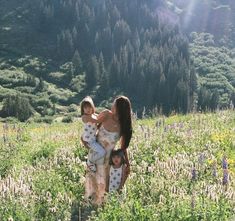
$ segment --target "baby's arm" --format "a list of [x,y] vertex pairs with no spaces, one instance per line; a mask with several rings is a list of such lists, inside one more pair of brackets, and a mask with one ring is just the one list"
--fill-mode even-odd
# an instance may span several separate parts
[[94,115],[95,116],[91,115],[83,115],[82,117],[82,121],[85,123],[91,122],[92,123],[97,123],[95,124],[99,123],[99,122],[96,116]]
[[105,110],[101,112],[97,117],[97,119],[99,122],[100,123],[104,122],[108,116],[111,112],[109,110]]
[[100,124],[101,123],[107,118],[110,113],[110,111],[109,110],[105,110],[103,111],[99,114],[97,115],[96,113],[91,115],[83,115],[82,117],[82,121],[85,123],[89,122],[94,123]]

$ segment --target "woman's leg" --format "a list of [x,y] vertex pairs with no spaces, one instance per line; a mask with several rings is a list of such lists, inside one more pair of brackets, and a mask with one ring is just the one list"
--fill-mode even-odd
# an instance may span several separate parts
[[95,204],[97,205],[101,205],[104,201],[105,191],[105,184],[100,183],[100,184],[97,185],[96,202],[95,200]]
[[85,189],[85,200],[89,200],[89,198],[94,196],[96,191],[95,177],[93,176],[95,175],[91,174],[93,173],[88,171],[86,174]]
[[107,175],[106,166],[104,165],[97,165],[97,169],[96,180],[97,184],[96,185],[97,189],[96,190],[96,199],[95,204],[100,205],[104,202],[104,200],[106,189],[106,183]]

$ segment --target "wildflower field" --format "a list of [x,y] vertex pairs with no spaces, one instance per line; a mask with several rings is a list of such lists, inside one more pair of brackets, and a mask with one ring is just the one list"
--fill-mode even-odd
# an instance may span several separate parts
[[87,150],[80,145],[81,123],[77,122],[71,123],[35,124],[0,124],[0,221],[38,220],[49,221],[57,220],[126,221],[159,220],[166,221],[181,220],[194,221],[198,220],[231,221],[235,220],[235,111],[228,110],[214,113],[181,115],[176,115],[166,118],[162,116],[150,119],[134,120],[134,133],[129,150],[131,166],[131,173],[123,191],[120,195],[116,194],[107,195],[107,203],[98,209],[83,203],[84,187],[85,165]]

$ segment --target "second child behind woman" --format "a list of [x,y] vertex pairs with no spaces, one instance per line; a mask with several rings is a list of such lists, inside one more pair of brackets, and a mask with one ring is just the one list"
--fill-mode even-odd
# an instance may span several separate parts
[[113,150],[110,157],[110,168],[109,173],[108,182],[107,186],[108,192],[119,191],[123,188],[125,182],[127,177],[126,176],[126,165],[125,163],[123,150],[119,149],[117,150]]

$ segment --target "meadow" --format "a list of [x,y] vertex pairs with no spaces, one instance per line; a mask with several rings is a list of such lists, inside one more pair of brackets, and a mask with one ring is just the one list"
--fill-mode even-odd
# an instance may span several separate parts
[[191,221],[198,220],[231,221],[235,220],[235,111],[227,110],[213,113],[194,113],[186,115],[173,115],[169,117],[160,116],[140,120],[134,119],[134,133],[129,150],[129,154],[131,165],[131,173],[121,194],[111,194],[107,195],[106,203],[100,208],[95,208],[90,205],[85,205],[83,200],[87,150],[80,145],[80,137],[82,125],[79,121],[71,123],[56,123],[48,124],[40,123],[0,124],[0,221],[49,221],[58,220],[65,221],[69,220],[114,221],[144,221],[151,220],[174,221],[178,220]]

